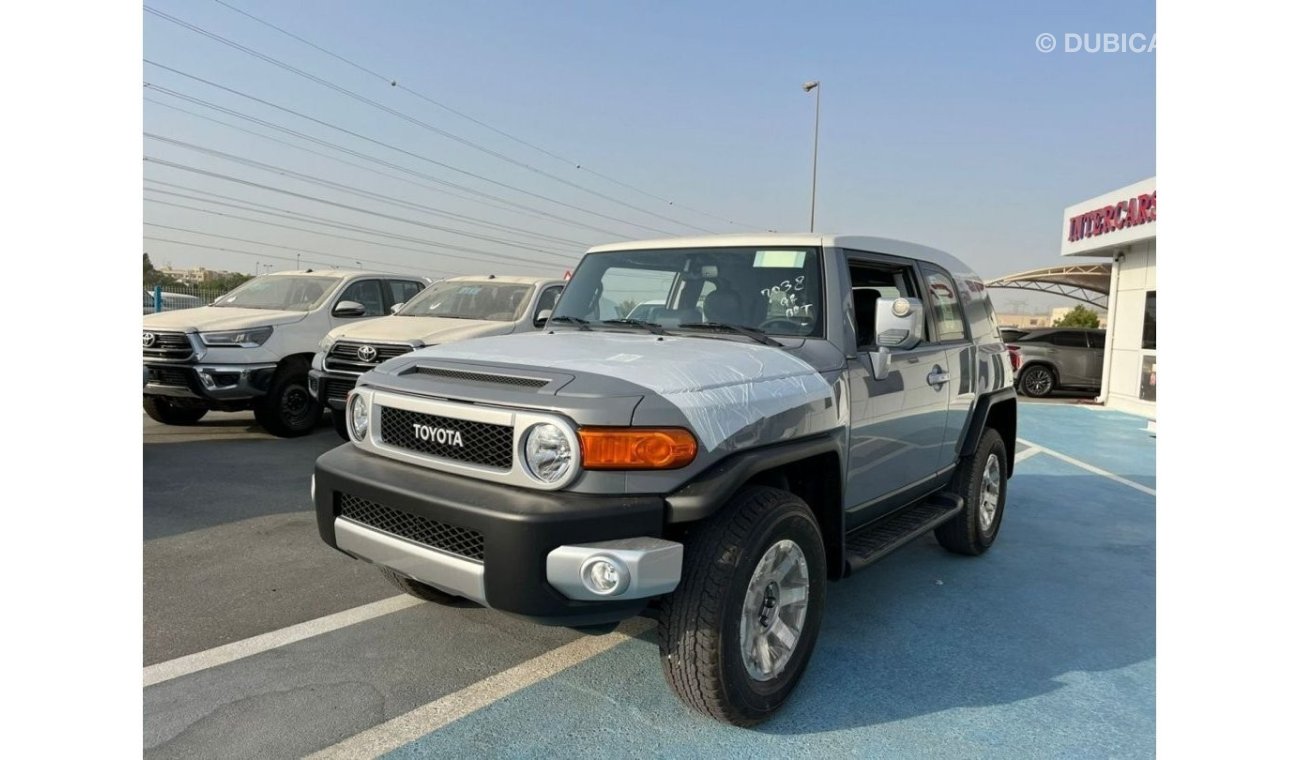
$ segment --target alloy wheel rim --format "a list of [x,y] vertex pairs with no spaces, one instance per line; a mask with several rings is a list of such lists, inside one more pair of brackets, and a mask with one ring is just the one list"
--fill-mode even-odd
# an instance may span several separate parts
[[310,409],[310,397],[306,390],[296,385],[285,390],[282,403],[282,418],[287,423],[295,425],[306,420]]
[[1031,371],[1027,379],[1027,384],[1030,391],[1035,394],[1039,394],[1046,393],[1050,385],[1050,376],[1046,370],[1036,369]]
[[758,563],[751,577],[743,602],[739,635],[742,660],[750,677],[757,681],[769,681],[781,675],[797,648],[806,619],[810,584],[807,560],[800,546],[792,540],[784,539],[770,546]]
[[979,520],[981,531],[985,533],[989,532],[993,525],[996,515],[1000,498],[1001,482],[1000,462],[996,454],[990,454],[986,463],[982,479],[979,509]]

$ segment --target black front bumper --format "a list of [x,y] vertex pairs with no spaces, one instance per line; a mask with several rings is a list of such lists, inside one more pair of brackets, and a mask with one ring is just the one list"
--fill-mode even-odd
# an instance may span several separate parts
[[482,533],[482,557],[486,602],[492,608],[551,625],[590,625],[611,622],[634,616],[644,608],[647,599],[595,602],[570,600],[546,581],[546,555],[558,546],[640,537],[662,537],[666,505],[659,496],[592,495],[538,491],[494,484],[434,471],[362,452],[349,443],[318,457],[315,469],[315,507],[322,540],[336,549],[335,520],[339,515],[343,493],[398,511],[455,528]]
[[309,391],[322,405],[336,411],[342,411],[345,406],[348,393],[354,388],[359,376],[352,374],[311,369],[309,373]]
[[276,370],[275,364],[232,365],[164,363],[144,361],[145,377],[144,394],[200,401],[217,408],[229,404],[238,404],[258,398],[266,394]]

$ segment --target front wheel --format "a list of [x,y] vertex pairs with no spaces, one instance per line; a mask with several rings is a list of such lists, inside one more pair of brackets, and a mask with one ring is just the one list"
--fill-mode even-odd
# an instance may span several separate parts
[[963,461],[954,476],[953,489],[964,501],[963,509],[954,518],[935,529],[935,537],[942,546],[950,552],[974,556],[981,554],[991,546],[1000,530],[1006,497],[1007,450],[1001,435],[995,429],[985,429],[974,455]]
[[278,437],[296,437],[306,435],[313,431],[320,420],[324,408],[308,389],[308,375],[305,367],[290,365],[278,369],[272,379],[268,393],[255,404],[254,412],[257,422],[269,432]]
[[740,726],[753,726],[771,717],[787,700],[804,672],[817,639],[825,600],[826,562],[820,528],[807,504],[791,493],[768,487],[747,487],[691,536],[686,543],[681,585],[662,601],[658,631],[662,667],[669,685],[688,707],[722,722]]

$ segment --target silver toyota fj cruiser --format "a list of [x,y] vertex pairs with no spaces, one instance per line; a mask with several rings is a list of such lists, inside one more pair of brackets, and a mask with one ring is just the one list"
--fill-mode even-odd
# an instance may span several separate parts
[[[319,532],[330,546],[377,565],[401,590],[435,602],[460,597],[551,625],[590,626],[643,614],[657,618],[662,667],[671,686],[688,706],[729,724],[752,725],[772,716],[794,689],[814,650],[827,587],[931,530],[948,551],[979,556],[999,533],[1016,436],[1016,402],[1009,359],[983,282],[956,258],[923,246],[879,238],[808,234],[765,234],[672,239],[599,246],[586,253],[542,332],[480,339],[426,348],[390,360],[362,375],[347,401],[350,442],[319,457],[312,482]],[[640,318],[609,318],[641,305]]]

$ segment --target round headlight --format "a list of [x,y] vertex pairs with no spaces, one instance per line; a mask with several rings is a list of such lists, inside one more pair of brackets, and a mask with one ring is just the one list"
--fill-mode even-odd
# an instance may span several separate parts
[[368,404],[362,394],[356,393],[349,400],[348,418],[350,423],[350,432],[355,439],[360,440],[364,439],[368,430],[369,420]]
[[530,428],[526,435],[524,443],[524,459],[530,475],[543,483],[554,484],[564,479],[573,468],[574,450],[569,438],[558,426],[548,423],[540,423]]

